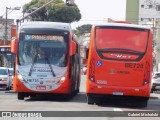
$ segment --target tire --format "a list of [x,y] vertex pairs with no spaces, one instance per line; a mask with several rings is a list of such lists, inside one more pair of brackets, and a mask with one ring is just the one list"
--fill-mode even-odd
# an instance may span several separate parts
[[130,106],[135,107],[147,107],[148,102],[148,98],[138,98],[140,99],[135,99],[135,101],[132,101],[132,105]]
[[95,104],[98,105],[102,105],[103,101],[102,102],[102,97],[99,97],[95,98]]
[[67,94],[63,95],[63,99],[64,101],[68,101],[73,97],[72,93]]
[[148,103],[148,100],[144,101],[143,101],[140,106],[141,107],[147,107]]
[[137,106],[140,107],[147,107],[148,103],[148,100],[140,100],[139,102],[137,101],[138,102]]
[[22,92],[18,92],[18,95],[17,93],[18,100],[24,100],[25,94]]
[[89,94],[87,97],[87,103],[91,105],[95,104],[94,103],[94,101],[93,96],[92,98]]

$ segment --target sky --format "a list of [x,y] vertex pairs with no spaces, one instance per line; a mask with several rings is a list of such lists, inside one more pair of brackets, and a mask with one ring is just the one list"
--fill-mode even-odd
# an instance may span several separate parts
[[[110,18],[114,20],[125,20],[126,1],[127,0],[75,0],[75,2],[80,10],[82,17],[80,21],[79,22],[75,22],[71,24],[72,28],[74,28],[78,26],[80,26],[84,24],[90,24],[99,22],[103,22],[105,19]],[[5,18],[5,13],[6,7],[10,7],[12,8],[17,7],[21,7],[26,3],[30,2],[32,0],[0,0],[0,16],[4,15],[3,17]],[[22,16],[21,11],[23,10],[17,10],[11,11],[11,9],[8,13],[8,18],[15,19],[17,19],[21,17]]]

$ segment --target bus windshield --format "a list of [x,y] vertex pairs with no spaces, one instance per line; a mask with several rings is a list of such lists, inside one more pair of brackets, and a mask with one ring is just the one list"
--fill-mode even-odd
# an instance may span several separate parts
[[68,37],[64,35],[65,36],[57,35],[27,35],[22,34],[20,35],[19,48],[19,63],[22,67],[23,65],[42,64],[46,64],[53,65],[61,67],[65,67],[67,64],[67,53],[68,49],[67,45]]
[[148,30],[142,29],[124,28],[122,29],[120,26],[118,29],[113,27],[107,28],[108,27],[104,28],[98,27],[96,29],[96,39],[95,37],[96,43],[96,48],[99,50],[117,50],[115,49],[119,50],[123,49],[131,51],[136,51],[142,53],[144,53],[146,49],[148,40]]

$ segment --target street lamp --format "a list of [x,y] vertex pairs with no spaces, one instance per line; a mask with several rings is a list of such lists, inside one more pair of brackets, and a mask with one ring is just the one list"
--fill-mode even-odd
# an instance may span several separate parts
[[8,10],[20,10],[20,7],[18,7],[10,8],[6,7],[6,13],[5,26],[5,36],[4,45],[6,45],[7,37],[7,22],[8,18],[7,20],[8,13]]
[[74,1],[76,0],[66,0],[66,4],[69,5],[74,5]]

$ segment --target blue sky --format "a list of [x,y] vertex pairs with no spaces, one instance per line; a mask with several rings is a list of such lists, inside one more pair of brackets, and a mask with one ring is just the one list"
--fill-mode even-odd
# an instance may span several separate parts
[[[80,26],[82,24],[92,23],[102,21],[107,18],[110,18],[116,20],[125,20],[126,1],[127,0],[75,0],[75,2],[78,6],[82,15],[82,20],[77,23],[73,23],[73,26]],[[22,5],[32,0],[0,0],[0,16],[4,14],[5,14],[5,9],[6,7],[10,7],[12,8],[18,6],[24,6]],[[8,14],[8,18],[11,18],[16,19],[23,15],[19,12],[21,11],[12,11],[12,12]]]

